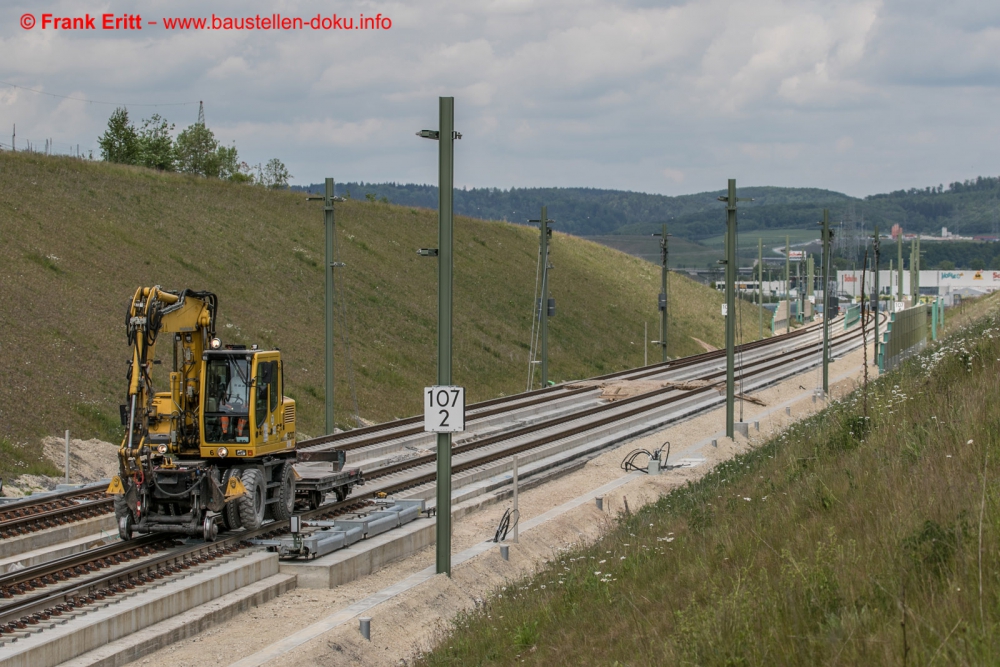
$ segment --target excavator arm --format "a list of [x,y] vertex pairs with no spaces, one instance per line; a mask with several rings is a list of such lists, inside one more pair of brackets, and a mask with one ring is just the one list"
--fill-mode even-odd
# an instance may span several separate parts
[[[215,337],[217,298],[213,293],[188,290],[173,292],[156,286],[138,288],[127,309],[126,322],[127,339],[132,351],[128,374],[128,386],[125,419],[126,432],[119,451],[121,476],[142,478],[149,467],[148,442],[151,422],[169,424],[170,449],[197,447],[197,409],[203,350],[219,343]],[[162,334],[169,334],[173,349],[173,369],[170,374],[169,393],[156,394],[153,387],[152,365],[159,362],[155,354],[157,344]]]

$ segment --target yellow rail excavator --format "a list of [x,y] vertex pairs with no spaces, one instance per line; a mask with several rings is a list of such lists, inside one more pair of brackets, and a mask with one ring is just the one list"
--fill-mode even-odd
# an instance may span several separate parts
[[[301,453],[296,450],[295,401],[284,396],[283,370],[280,352],[241,345],[223,345],[216,335],[217,296],[209,291],[167,291],[158,286],[138,288],[126,313],[126,329],[132,356],[129,365],[127,403],[120,407],[125,434],[119,450],[119,474],[113,478],[107,492],[115,496],[115,513],[121,538],[128,541],[136,533],[174,533],[214,540],[219,529],[258,528],[269,518],[283,521],[293,514],[296,498],[296,460],[329,461],[334,465],[322,488],[345,498],[354,484],[362,484],[360,470],[343,470],[343,451]],[[168,376],[169,391],[154,392],[156,348],[167,342],[172,351],[172,366]],[[321,501],[315,490],[303,489],[315,505]]]

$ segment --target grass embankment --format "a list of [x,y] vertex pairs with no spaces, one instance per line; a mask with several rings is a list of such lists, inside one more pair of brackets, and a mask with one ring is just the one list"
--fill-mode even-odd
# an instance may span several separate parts
[[[127,350],[123,318],[126,304],[138,286],[210,290],[219,294],[219,333],[224,342],[280,347],[284,356],[287,393],[299,401],[299,430],[314,435],[323,431],[324,369],[324,233],[322,204],[294,194],[136,168],[37,155],[0,153],[0,344],[5,372],[0,387],[0,433],[27,463],[38,459],[34,438],[71,429],[74,437],[118,440],[118,404],[124,401]],[[436,262],[416,255],[417,248],[437,245],[437,212],[354,200],[336,206],[339,260],[347,264],[335,274],[347,308],[338,307],[335,402],[338,426],[350,425],[353,402],[345,359],[345,334],[350,337],[357,400],[362,418],[379,421],[420,412],[420,388],[434,381],[436,364]],[[525,390],[539,233],[526,226],[457,218],[455,236],[454,381],[467,387],[470,402]],[[557,233],[552,244],[552,294],[557,300],[557,316],[550,321],[550,379],[575,379],[641,365],[643,322],[650,322],[649,338],[657,339],[659,268],[595,244]],[[703,351],[691,334],[718,347],[723,343],[722,296],[681,277],[672,280],[670,354],[675,357]],[[660,356],[651,346],[650,361]]]
[[5,437],[0,436],[0,480],[9,480],[20,475],[40,475],[57,476],[61,473],[53,464],[44,457],[40,445],[28,446],[16,443]]
[[702,478],[619,522],[596,546],[561,555],[534,577],[508,586],[476,612],[459,620],[456,629],[420,664],[465,666],[501,664],[552,665],[980,665],[1000,662],[1000,486],[1000,404],[997,400],[1000,366],[1000,318],[991,296],[991,313],[869,386],[867,422],[860,392],[795,426],[768,443],[717,468]]

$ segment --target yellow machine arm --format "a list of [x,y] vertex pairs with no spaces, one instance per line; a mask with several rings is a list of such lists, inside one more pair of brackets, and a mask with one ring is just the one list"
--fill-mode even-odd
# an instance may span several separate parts
[[[202,367],[202,352],[215,341],[215,322],[217,299],[214,293],[185,290],[179,292],[167,291],[156,286],[138,288],[126,313],[127,340],[132,348],[132,358],[128,374],[126,433],[119,452],[123,474],[132,475],[142,471],[142,450],[152,422],[170,421],[171,446],[183,449],[197,446],[197,409]],[[157,410],[152,382],[152,365],[156,363],[155,350],[160,334],[172,334],[173,369],[170,375],[169,409],[164,413],[162,400]]]

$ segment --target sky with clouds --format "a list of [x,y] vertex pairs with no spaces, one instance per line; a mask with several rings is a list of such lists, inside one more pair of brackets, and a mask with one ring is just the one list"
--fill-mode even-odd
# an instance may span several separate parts
[[[93,102],[125,102],[136,121],[157,112],[181,128],[197,120],[197,101],[204,100],[207,123],[224,144],[234,143],[247,163],[282,158],[298,184],[335,179],[429,183],[436,179],[436,148],[414,132],[437,127],[438,96],[456,97],[456,185],[472,187],[582,186],[627,189],[671,195],[722,189],[729,177],[739,184],[829,188],[858,196],[1000,173],[1000,3],[979,1],[881,0],[703,0],[689,1],[528,0],[387,2],[270,0],[0,1],[0,143],[9,144],[11,126],[16,123],[19,146],[52,139],[57,152],[94,149],[114,106]],[[208,17],[220,16],[352,17],[381,15],[392,20],[390,29],[358,31],[229,31],[165,30],[164,17]],[[140,14],[143,30],[58,31],[41,26],[45,12],[61,17]],[[37,20],[32,29],[21,27],[26,12]],[[31,92],[25,89],[95,101],[85,102]]]

